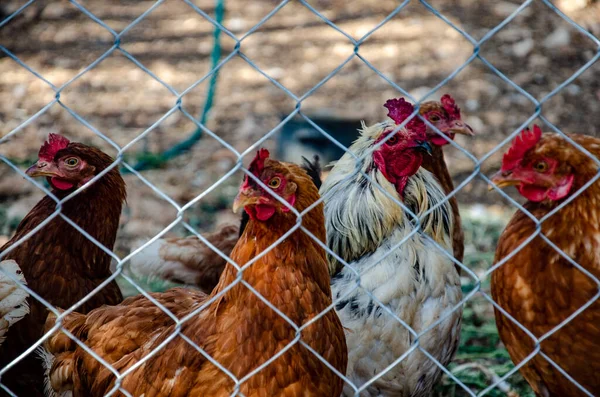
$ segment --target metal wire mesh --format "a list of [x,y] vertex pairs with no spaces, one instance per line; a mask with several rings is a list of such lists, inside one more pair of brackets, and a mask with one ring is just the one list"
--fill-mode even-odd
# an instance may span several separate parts
[[[396,90],[417,105],[411,118],[417,116],[421,99],[415,98],[381,72],[359,52],[361,45],[379,29],[397,15],[409,4],[410,0],[403,1],[382,21],[357,40],[304,0],[296,1],[333,29],[343,35],[354,47],[354,52],[329,74],[301,96],[297,96],[275,79],[270,76],[241,50],[241,43],[254,33],[292,0],[283,0],[240,38],[190,0],[183,0],[192,10],[211,23],[215,30],[234,40],[236,47],[204,76],[182,91],[178,91],[161,79],[121,46],[122,37],[167,0],[158,0],[124,29],[118,33],[76,0],[69,0],[72,5],[112,35],[114,41],[112,47],[72,78],[60,86],[56,86],[6,48],[0,45],[0,50],[52,89],[55,94],[54,99],[27,120],[0,139],[0,145],[8,141],[53,106],[59,105],[78,121],[117,150],[116,160],[110,167],[65,198],[60,200],[45,187],[28,176],[5,156],[0,156],[3,162],[56,201],[56,211],[21,240],[2,253],[3,257],[55,218],[59,216],[117,261],[116,272],[82,300],[61,313],[34,291],[14,280],[58,317],[53,329],[12,363],[0,370],[0,378],[22,358],[36,349],[54,332],[61,329],[82,348],[108,368],[116,377],[115,387],[106,395],[112,395],[118,391],[130,396],[121,386],[123,379],[153,357],[172,340],[179,336],[188,342],[194,349],[231,378],[235,385],[231,395],[241,395],[240,388],[243,383],[266,367],[298,342],[318,356],[316,352],[301,339],[303,329],[317,321],[345,297],[340,297],[321,314],[302,326],[297,325],[243,279],[243,271],[300,228],[345,266],[352,267],[333,252],[300,223],[303,216],[319,203],[299,213],[279,196],[272,195],[298,217],[297,224],[266,250],[241,268],[184,220],[184,213],[240,169],[266,190],[271,191],[241,164],[245,156],[254,152],[293,117],[300,116],[336,146],[348,152],[346,148],[302,111],[302,103],[337,74],[350,61],[358,59]],[[561,250],[541,232],[541,224],[575,198],[600,177],[599,172],[594,178],[553,211],[539,220],[500,189],[496,189],[499,194],[519,210],[528,215],[536,225],[536,232],[524,241],[518,249],[492,267],[481,277],[448,254],[476,284],[476,288],[467,293],[456,307],[421,333],[415,331],[367,290],[367,294],[390,316],[411,332],[414,342],[408,350],[387,368],[360,387],[351,384],[350,380],[319,356],[321,360],[358,394],[415,350],[419,350],[430,359],[465,392],[472,396],[482,396],[497,387],[538,354],[547,360],[586,394],[592,396],[567,373],[541,350],[540,344],[595,302],[600,295],[600,291],[585,305],[577,310],[559,325],[538,339],[481,289],[482,282],[532,240],[537,237],[541,238],[574,266],[600,286],[600,281]],[[442,322],[476,294],[480,294],[531,338],[536,349],[524,360],[506,374],[478,393],[472,390],[419,345],[420,337]],[[176,324],[175,332],[162,342],[159,347],[121,374],[74,336],[62,328],[62,320],[120,275],[148,299],[166,313]],[[240,380],[181,332],[182,325],[239,283],[243,284],[295,330],[295,338],[277,354]],[[61,101],[61,93],[105,59],[119,52],[173,95],[174,105],[161,118],[125,146],[120,146]],[[159,303],[122,270],[132,257],[166,234],[177,225],[181,225],[234,266],[238,271],[236,281],[186,316],[180,319]],[[122,259],[61,213],[62,205],[118,165],[134,174],[157,195],[171,205],[177,212],[175,219],[156,236]],[[220,69],[234,58],[240,58],[295,102],[295,109],[278,125],[241,153],[204,124],[205,118],[200,122],[181,105],[183,97],[205,81],[213,79]],[[184,205],[179,205],[124,160],[123,155],[130,148],[144,138],[164,120],[177,112],[191,120],[199,130],[213,138],[235,155],[237,159],[236,165],[205,191]],[[481,165],[534,120],[538,118],[576,148],[594,160],[600,168],[600,161],[552,124],[541,112],[543,104],[562,90],[596,62],[600,56],[600,40],[570,19],[548,0],[539,0],[597,46],[595,55],[567,79],[539,100],[526,91],[499,70],[481,54],[481,47],[535,1],[526,1],[478,41],[424,0],[419,0],[420,4],[472,44],[474,52],[466,61],[422,97],[428,97],[446,84],[477,58],[493,73],[529,100],[535,107],[535,112],[503,141],[479,159],[451,140],[449,144],[461,151],[473,164],[473,172],[446,197],[451,197],[477,177],[492,183],[481,171]],[[379,188],[415,219],[415,229],[393,248],[390,253],[419,231],[420,218],[407,207]],[[33,4],[36,0],[30,0],[1,22],[0,29]],[[447,251],[430,237],[430,242],[443,252]],[[371,183],[377,184],[357,166],[356,172],[361,172]],[[354,270],[357,279],[355,288],[360,288],[360,274]],[[352,153],[358,165],[365,160]],[[0,383],[3,390],[14,396],[13,392]],[[403,127],[408,120],[396,128]],[[428,121],[424,120],[431,127],[435,129]]]

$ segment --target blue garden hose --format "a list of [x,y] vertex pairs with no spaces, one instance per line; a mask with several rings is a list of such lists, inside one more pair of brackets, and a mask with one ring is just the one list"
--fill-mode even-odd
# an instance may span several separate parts
[[[167,150],[160,154],[149,153],[145,154],[143,159],[137,162],[133,167],[135,170],[140,171],[155,168],[176,157],[189,150],[201,139],[203,131],[199,126],[195,131],[186,139],[177,143]],[[200,124],[205,125],[210,111],[213,105],[217,79],[219,71],[217,70],[210,76],[206,99],[200,119]],[[221,30],[216,24],[213,31],[213,47],[210,58],[211,70],[215,69],[220,61],[221,49],[221,44],[220,40]],[[216,22],[221,24],[225,13],[224,0],[216,0],[215,17]],[[125,174],[131,172],[124,168],[120,171]]]

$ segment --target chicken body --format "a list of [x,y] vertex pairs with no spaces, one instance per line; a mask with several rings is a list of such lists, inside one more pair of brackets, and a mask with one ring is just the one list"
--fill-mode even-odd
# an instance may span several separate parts
[[[449,94],[445,94],[440,101],[428,101],[421,104],[419,110],[420,115],[427,120],[449,139],[453,140],[456,134],[461,134],[471,136],[475,135],[473,129],[467,124],[463,122],[460,109],[456,104],[453,98]],[[443,146],[447,145],[448,141],[441,136],[429,126],[427,126],[427,136],[432,146],[432,154],[423,159],[422,167],[435,175],[443,189],[445,194],[448,195],[454,191],[454,185],[444,157]],[[458,205],[455,195],[449,199],[454,219],[453,244],[453,255],[459,262],[463,262],[464,252],[464,233],[462,229]],[[457,270],[460,276],[461,271],[461,267],[456,265]]]
[[[422,168],[432,173],[437,179],[445,194],[448,195],[454,191],[454,184],[445,161],[443,147],[433,144],[431,156],[425,157],[423,161]],[[453,254],[458,261],[462,262],[464,257],[464,233],[462,227],[458,203],[454,195],[448,201],[451,207],[454,220],[454,226],[452,238]],[[461,271],[460,266],[455,266],[460,275]]]
[[[243,284],[228,287],[237,279],[237,270],[231,265],[227,265],[216,288],[209,297],[200,292],[176,289],[153,296],[180,318],[202,304],[208,305],[182,325],[181,332],[237,378],[244,380],[239,389],[245,396],[340,396],[343,381],[311,352],[298,342],[287,348],[297,335],[295,329]],[[301,332],[301,339],[342,374],[346,368],[346,347],[341,323],[333,310],[316,319],[332,303],[325,252],[320,245],[302,231],[298,230],[243,271],[243,279],[298,326],[306,325]],[[170,319],[144,297],[136,297],[124,301],[121,305],[96,309],[86,316],[75,313],[67,316],[65,326],[120,372],[132,367],[162,343],[177,328]],[[230,396],[235,386],[231,378],[178,336],[123,380],[122,387],[134,396]],[[74,396],[100,396],[114,387],[114,375],[62,334],[56,334],[45,345],[53,359],[49,361],[49,380],[54,392],[72,391]],[[250,220],[232,253],[232,260],[243,266],[271,245],[296,223],[296,216],[283,209],[278,209],[268,221]],[[267,159],[264,166],[265,173],[274,172],[287,180],[287,186],[295,185],[295,207],[300,213],[319,198],[318,191],[305,172],[296,166]],[[325,238],[322,203],[303,216],[302,225],[323,242]],[[246,379],[251,372],[278,354],[282,354],[260,371]],[[48,327],[54,324],[50,317]]]
[[29,305],[27,301],[29,294],[15,283],[7,274],[12,275],[23,284],[26,285],[26,281],[20,268],[16,262],[11,260],[8,260],[0,262],[0,269],[6,273],[0,272],[0,346],[4,342],[6,333],[11,326],[22,319],[29,313]]
[[[537,338],[545,336],[589,302],[593,303],[541,342],[541,351],[591,394],[600,396],[600,300],[591,301],[598,293],[598,283],[573,265],[540,237],[536,237],[492,273],[491,295],[497,303]],[[600,206],[598,202],[600,184],[595,182],[558,212],[542,222],[541,233],[594,277],[600,280],[600,261],[598,254],[600,247]],[[530,164],[541,156],[549,162],[553,159],[558,161],[555,175],[571,174],[575,177],[569,192],[576,192],[596,174],[597,167],[592,160],[555,134],[544,134],[539,143],[525,154],[523,164]],[[576,397],[587,395],[542,356],[538,353],[519,370],[538,396],[547,397],[571,396]],[[515,364],[522,362],[535,350],[534,342],[520,327],[496,309],[496,321],[500,336]],[[536,224],[519,210],[512,218],[500,237],[494,262],[504,260],[536,232]],[[546,199],[540,202],[528,201],[524,206],[536,219],[542,219],[564,201]],[[600,139],[574,134],[569,136],[594,155],[600,157]],[[512,171],[503,171],[509,178]],[[525,194],[532,190],[522,189]]]
[[[68,308],[81,300],[110,276],[110,256],[58,215],[29,238],[5,254],[2,258],[15,260],[19,265],[30,288],[55,307]],[[63,204],[61,212],[107,248],[112,249],[115,241],[122,205],[125,199],[125,185],[117,169],[113,169],[80,194]],[[10,327],[5,342],[0,348],[0,368],[5,366],[38,341],[43,335],[43,327],[48,313],[46,306],[30,296],[30,313],[22,320]],[[2,382],[14,393],[20,397],[44,396],[42,364],[35,353],[30,353],[2,376]],[[56,202],[46,195],[26,216],[19,225],[13,238],[1,248],[0,252],[5,251],[53,214],[56,210]],[[122,301],[122,295],[117,284],[113,281],[78,307],[78,311],[85,313],[104,304],[116,304]],[[76,154],[100,171],[112,163],[112,158],[94,148],[73,142],[69,147],[58,153]],[[57,198],[63,198],[71,192],[52,189]]]
[[[459,276],[448,254],[452,252],[452,238],[453,222],[452,211],[439,184],[430,172],[422,169],[408,179],[403,198],[367,156],[362,169],[384,189],[387,195],[370,183],[360,173],[354,176],[355,162],[353,157],[345,155],[334,167],[321,188],[321,194],[326,199],[325,212],[328,246],[360,274],[360,287],[356,288],[356,277],[351,268],[344,267],[330,256],[331,270],[336,272],[331,282],[337,312],[345,328],[349,354],[347,376],[359,388],[372,379],[378,378],[361,392],[360,396],[431,396],[433,387],[441,375],[441,369],[419,350],[413,351],[379,378],[380,373],[410,350],[416,339],[407,329],[369,296],[370,293],[389,310],[419,334],[445,316],[441,323],[419,337],[419,344],[443,365],[449,363],[458,345],[462,308],[452,311],[462,298]],[[366,129],[350,150],[360,156],[369,149],[374,138],[394,125],[383,123]],[[388,195],[403,203],[421,218],[421,231],[409,236],[415,227],[409,216]],[[344,395],[353,396],[355,392],[349,385],[345,385]],[[435,241],[441,248],[436,247],[431,240]],[[406,238],[404,244],[395,247]]]

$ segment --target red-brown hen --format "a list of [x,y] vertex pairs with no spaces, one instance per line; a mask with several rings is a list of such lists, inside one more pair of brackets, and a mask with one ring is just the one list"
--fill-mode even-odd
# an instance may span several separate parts
[[[524,130],[504,156],[501,170],[491,180],[499,187],[515,185],[522,196],[528,200],[524,206],[539,221],[567,200],[573,200],[541,223],[541,233],[596,279],[586,275],[540,237],[536,237],[510,258],[507,257],[536,232],[536,223],[519,210],[512,218],[500,238],[494,262],[507,261],[492,274],[492,296],[497,303],[538,338],[545,337],[541,344],[541,351],[591,394],[600,396],[600,301],[591,301],[598,293],[598,284],[596,280],[600,277],[600,202],[600,184],[595,182],[574,198],[575,193],[593,178],[598,168],[593,160],[557,134],[543,133],[536,125],[532,131]],[[521,372],[539,397],[586,396],[581,390],[539,353],[521,368]],[[500,336],[515,364],[521,363],[535,348],[532,339],[507,317],[496,309],[496,320]],[[569,137],[595,156],[600,157],[600,140],[589,136],[573,134]],[[546,336],[588,302],[593,303],[555,332]]]
[[[342,374],[346,371],[347,351],[342,325],[334,310],[324,311],[332,304],[332,299],[325,250],[302,230],[297,230],[269,251],[263,252],[296,224],[297,216],[247,175],[234,204],[234,210],[243,207],[251,218],[230,257],[241,266],[255,260],[243,273],[243,279],[299,327],[313,321],[301,330],[301,339]],[[297,337],[294,328],[243,284],[230,285],[237,279],[238,271],[228,263],[213,293],[209,297],[198,291],[175,289],[153,296],[180,318],[204,303],[206,307],[183,324],[181,332],[234,375],[237,379],[241,379],[285,349]],[[94,310],[87,316],[75,313],[66,317],[64,326],[120,372],[126,371],[160,345],[176,328],[172,320],[145,297],[133,297],[116,306],[108,306]],[[180,337],[176,337],[150,359],[124,378],[121,386],[134,396],[229,396],[235,390],[233,380]],[[272,362],[240,385],[240,392],[249,397],[282,396],[322,396],[339,397],[344,382],[313,353],[299,343],[295,343]],[[49,371],[49,383],[55,392],[73,392],[73,396],[100,396],[112,389],[116,380],[113,374],[63,334],[58,332],[44,345],[54,358]],[[298,166],[269,159],[267,150],[261,150],[250,166],[250,171],[275,193],[299,212],[304,211],[319,198],[318,190],[305,171]],[[324,244],[325,238],[323,204],[318,204],[302,217],[302,225]],[[49,316],[47,330],[53,326],[55,317]]]
[[[55,217],[41,229],[17,246],[12,247],[57,210],[57,203],[49,196],[45,196],[26,216],[19,225],[13,238],[0,249],[3,259],[12,259],[20,266],[28,286],[52,305],[66,309],[81,300],[110,276],[111,257],[76,229],[59,216]],[[46,177],[55,196],[61,200],[112,164],[114,160],[98,149],[81,143],[71,142],[65,137],[50,133],[48,140],[40,149],[37,162],[26,171],[30,177]],[[125,184],[116,166],[74,197],[63,203],[61,213],[88,233],[107,248],[112,249],[115,241],[122,207],[126,196]],[[30,297],[30,314],[9,328],[7,339],[0,349],[0,368],[4,367],[41,338],[47,313],[46,307],[35,298]],[[44,395],[42,365],[35,353],[30,353],[2,376],[2,383],[19,396],[33,397]],[[111,282],[79,307],[80,312],[85,313],[104,304],[117,304],[123,300],[117,283]]]

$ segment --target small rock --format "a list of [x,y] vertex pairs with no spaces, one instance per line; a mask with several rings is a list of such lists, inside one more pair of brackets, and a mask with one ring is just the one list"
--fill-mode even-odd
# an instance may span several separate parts
[[508,95],[508,99],[509,98],[511,103],[520,106],[526,106],[531,105],[531,101],[526,97],[519,93],[515,92]]
[[562,10],[560,11],[567,12],[571,12],[580,10],[588,6],[591,1],[592,0],[558,0],[557,5],[557,7]]
[[246,29],[247,24],[245,20],[241,18],[231,18],[226,25],[229,29],[233,31],[240,32]]
[[56,19],[56,20],[60,19],[69,11],[67,6],[63,3],[59,2],[52,2],[54,3],[47,4],[44,9],[43,14],[42,14],[44,18],[52,19]]
[[534,46],[534,42],[532,38],[527,38],[525,39],[512,45],[512,52],[518,57],[522,57],[520,58],[527,56],[532,50]]
[[582,90],[581,91],[581,87],[575,84],[569,84],[565,89],[565,90],[569,95],[576,96],[580,94]]
[[27,89],[25,85],[23,84],[17,84],[13,89],[13,90],[12,94],[13,98],[18,99],[23,98],[27,92]]
[[528,58],[530,67],[532,69],[540,68],[548,66],[550,60],[546,57],[538,54],[533,54]]
[[512,28],[502,30],[495,35],[494,37],[501,40],[505,42],[516,42],[525,38],[530,38],[532,35],[532,30],[525,28],[511,27]]
[[504,122],[506,118],[506,114],[504,112],[498,111],[487,111],[485,115],[487,120],[487,124],[494,126],[501,126]]
[[543,43],[544,47],[551,49],[554,48],[568,46],[571,40],[571,35],[569,31],[566,27],[559,27],[557,29],[544,39]]
[[285,75],[285,71],[283,68],[277,67],[271,67],[273,68],[266,69],[265,72],[269,76],[274,79],[280,79],[284,77]]
[[426,86],[422,86],[417,88],[416,88],[409,91],[409,94],[414,98],[418,100],[422,99],[423,97],[431,91],[431,88]]
[[480,105],[479,101],[475,99],[470,99],[466,101],[466,106],[467,110],[471,111],[475,111],[479,109]]

